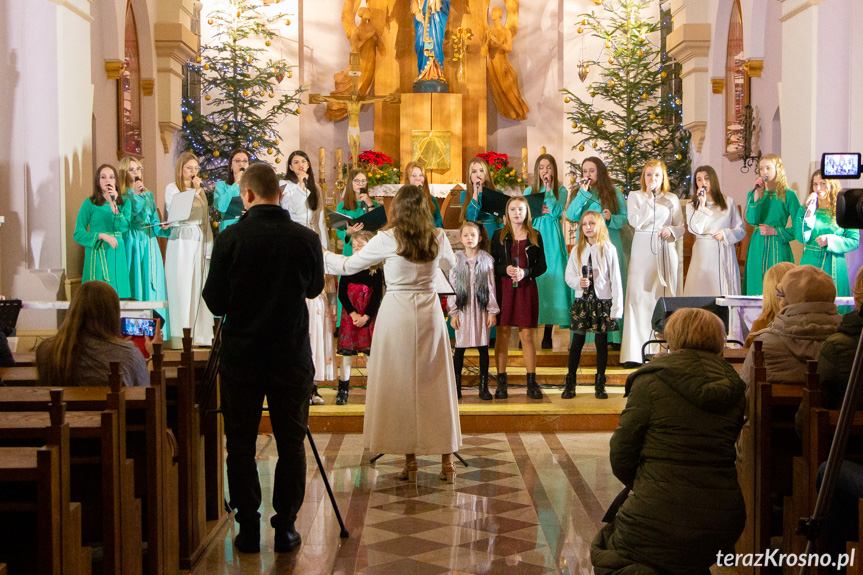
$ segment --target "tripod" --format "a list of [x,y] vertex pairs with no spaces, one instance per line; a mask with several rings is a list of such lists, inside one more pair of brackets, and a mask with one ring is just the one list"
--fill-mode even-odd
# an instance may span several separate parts
[[[798,525],[797,532],[807,537],[806,555],[813,553],[816,541],[820,535],[824,522],[824,518],[831,505],[842,462],[844,458],[851,428],[863,388],[863,334],[861,334],[841,408],[834,436],[831,445],[825,471],[812,515],[807,518],[800,518]],[[799,571],[803,575],[808,572],[808,566],[805,562]],[[863,307],[858,313],[863,314]]]
[[[214,409],[208,410],[207,407],[215,394],[220,361],[221,339],[221,333],[225,319],[224,316],[221,320],[217,320],[216,330],[211,350],[198,393],[198,402],[202,424],[206,415],[218,413],[222,410]],[[340,538],[348,538],[349,534],[341,515],[325,470],[311,432],[307,424],[306,429],[306,435],[309,442],[340,527]],[[234,511],[226,500],[225,509],[229,512]]]

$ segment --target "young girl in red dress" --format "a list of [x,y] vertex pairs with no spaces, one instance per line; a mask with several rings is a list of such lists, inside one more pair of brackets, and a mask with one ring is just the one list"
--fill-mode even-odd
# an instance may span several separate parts
[[507,399],[507,374],[508,346],[511,327],[518,327],[521,342],[527,381],[527,397],[534,399],[542,399],[542,393],[536,381],[536,351],[534,337],[538,322],[539,302],[536,279],[547,270],[542,237],[532,226],[530,210],[526,199],[522,196],[513,196],[507,203],[503,228],[494,232],[491,242],[491,254],[495,261],[496,293],[500,310],[495,351],[498,378],[495,399]]
[[[337,353],[342,356],[336,404],[343,405],[347,403],[350,384],[350,378],[353,357],[360,353],[369,354],[376,315],[383,296],[383,274],[378,265],[353,275],[341,277],[338,296],[342,306]],[[353,252],[358,254],[373,236],[371,232],[359,231],[352,234]]]

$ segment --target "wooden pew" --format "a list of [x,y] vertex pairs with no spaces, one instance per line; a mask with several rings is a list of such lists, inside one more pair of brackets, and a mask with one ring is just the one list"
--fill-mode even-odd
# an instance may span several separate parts
[[[802,400],[803,386],[796,384],[782,384],[768,383],[764,366],[761,342],[756,341],[753,347],[753,364],[750,374],[750,393],[749,420],[745,425],[740,438],[741,458],[738,471],[747,511],[746,526],[737,547],[739,553],[761,553],[769,549],[771,532],[779,530],[781,526],[771,524],[772,498],[773,492],[790,493],[791,489],[790,480],[793,456],[800,455],[802,446],[793,429],[794,416]],[[755,572],[767,572],[756,567]],[[743,573],[752,572],[744,568]]]
[[[141,499],[146,510],[144,517],[147,548],[147,573],[151,575],[174,574],[179,571],[178,517],[177,488],[178,462],[176,458],[176,442],[167,427],[164,369],[161,360],[161,344],[154,344],[153,366],[150,388],[136,387],[124,388],[126,415],[126,455],[134,460],[134,482],[135,496]],[[48,409],[48,387],[0,387],[0,411],[32,411]],[[97,411],[107,408],[110,388],[102,387],[65,387],[65,398],[68,409],[72,411]]]
[[[141,560],[141,514],[140,501],[134,498],[134,462],[126,458],[125,404],[119,365],[112,364],[112,390],[106,397],[106,411],[79,411],[66,413],[67,428],[66,437],[68,460],[63,462],[64,468],[75,467],[76,473],[65,473],[63,484],[64,491],[71,491],[71,498],[84,502],[83,511],[85,537],[101,540],[103,544],[102,573],[139,575],[142,571]],[[0,442],[4,445],[38,443],[50,438],[51,421],[47,412],[2,412],[0,416]],[[51,395],[61,390],[51,390]]]
[[39,385],[38,372],[36,366],[14,366],[16,367],[0,368],[0,379],[5,386],[35,386]]

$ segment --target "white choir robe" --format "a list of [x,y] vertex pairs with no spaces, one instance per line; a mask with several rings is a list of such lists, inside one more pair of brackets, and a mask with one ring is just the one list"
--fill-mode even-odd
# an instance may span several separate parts
[[[621,362],[631,362],[642,363],[642,345],[653,337],[651,322],[653,311],[660,297],[675,297],[682,294],[682,278],[678,244],[684,233],[684,219],[678,197],[673,194],[663,194],[656,198],[650,192],[634,191],[629,194],[627,201],[628,220],[634,231],[628,273],[624,318],[625,318],[620,357]],[[664,228],[669,228],[674,236],[668,241],[660,240],[659,235]]]
[[[710,199],[707,204],[695,211],[693,199],[686,207],[686,220],[690,231],[695,237],[690,263],[685,282],[684,296],[706,296],[737,295],[741,294],[741,278],[734,245],[745,237],[745,230],[742,218],[732,198],[724,197],[728,208],[721,211]],[[711,236],[720,230],[725,238],[720,242]]]
[[[327,293],[323,292],[315,298],[306,300],[309,317],[309,332],[315,371],[314,382],[334,381],[335,377],[335,352],[333,339],[334,329],[330,315]],[[283,192],[280,204],[289,214],[293,221],[316,232],[321,240],[322,246],[328,247],[328,238],[323,205],[316,211],[310,211],[306,202],[310,192],[302,188],[299,184],[288,181],[280,181]]]

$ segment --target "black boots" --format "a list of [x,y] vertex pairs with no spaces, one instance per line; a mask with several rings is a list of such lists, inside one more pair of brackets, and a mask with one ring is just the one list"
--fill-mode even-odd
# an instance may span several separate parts
[[508,399],[507,386],[507,373],[498,373],[497,378],[497,387],[493,397],[496,399]]
[[607,399],[608,395],[605,390],[605,386],[606,376],[603,374],[595,374],[595,397],[598,399]]
[[541,344],[541,349],[552,349],[553,347],[552,333],[553,327],[552,325],[545,325],[543,338]]
[[460,399],[462,398],[462,377],[461,373],[456,373],[455,376],[456,388],[457,394],[457,398]]
[[576,377],[575,375],[568,373],[566,376],[564,389],[561,395],[561,399],[571,399],[575,397]]
[[480,375],[479,384],[479,398],[482,400],[491,400],[492,396],[488,388],[488,381],[489,377],[487,373]]
[[543,397],[542,392],[536,380],[536,373],[526,373],[527,389],[527,397],[533,399],[542,399]]
[[350,381],[344,381],[338,380],[338,390],[336,398],[336,405],[344,405],[348,403],[348,395],[350,387]]

